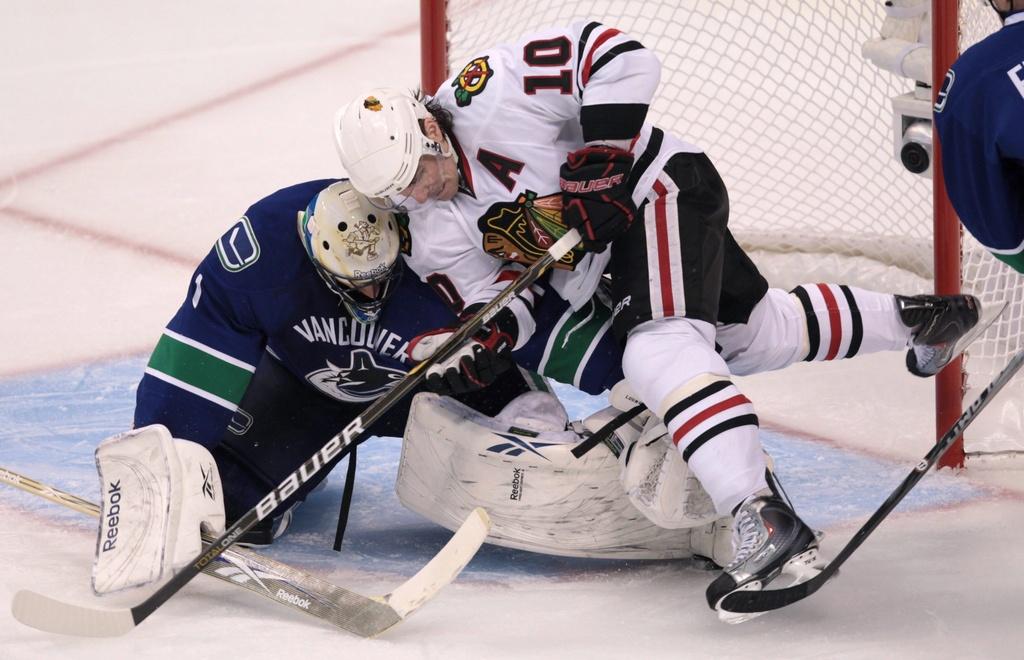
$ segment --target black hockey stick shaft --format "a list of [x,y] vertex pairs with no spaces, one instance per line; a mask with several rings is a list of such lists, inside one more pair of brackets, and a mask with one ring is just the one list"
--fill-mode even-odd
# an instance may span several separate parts
[[1004,386],[1011,380],[1024,363],[1024,351],[1016,354],[1004,368],[907,476],[827,566],[818,575],[807,581],[784,589],[757,591],[738,591],[726,596],[721,605],[722,609],[732,612],[742,613],[761,612],[778,609],[803,599],[817,591],[839,568],[907,495]]
[[276,509],[278,505],[356,441],[368,428],[421,382],[429,368],[451,356],[487,322],[532,284],[557,260],[579,242],[579,232],[571,230],[560,239],[537,261],[525,269],[516,280],[466,322],[429,358],[414,366],[394,388],[370,405],[365,412],[354,419],[295,471],[209,545],[203,548],[202,553],[143,602],[130,609],[132,619],[137,626],[185,585],[243,534]]

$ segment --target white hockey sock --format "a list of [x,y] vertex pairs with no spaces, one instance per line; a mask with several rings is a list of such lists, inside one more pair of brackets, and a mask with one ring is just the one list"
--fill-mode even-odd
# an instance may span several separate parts
[[892,294],[875,292],[844,285],[819,283],[800,285],[791,292],[805,313],[807,350],[801,360],[816,361],[839,359],[886,350],[901,350],[909,344],[910,330],[901,322],[896,306],[895,298]]
[[718,512],[726,516],[747,495],[766,486],[764,474],[765,461],[758,435],[757,419],[751,404],[730,381],[728,367],[714,349],[715,329],[706,323],[680,318],[667,318],[642,324],[630,334],[623,358],[623,369],[627,379],[639,397],[664,420],[672,440],[713,501]]

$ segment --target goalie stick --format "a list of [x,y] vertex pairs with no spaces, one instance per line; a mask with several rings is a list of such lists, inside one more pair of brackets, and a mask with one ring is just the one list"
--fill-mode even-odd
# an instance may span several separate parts
[[735,591],[724,598],[719,608],[736,613],[759,613],[781,608],[808,597],[822,587],[826,581],[835,575],[839,568],[868,537],[921,479],[996,395],[1013,377],[1024,363],[1024,350],[1014,356],[1007,365],[979,395],[976,399],[884,502],[822,571],[809,580],[789,587],[775,590],[751,591]]
[[[490,521],[484,510],[478,508],[472,512],[449,542],[421,571],[387,595],[368,597],[320,579],[288,565],[243,548],[230,548],[203,569],[203,573],[263,596],[281,605],[314,617],[362,637],[377,636],[402,621],[457,576],[483,543],[490,529]],[[7,469],[0,467],[0,481],[89,516],[98,517],[100,508],[93,503]],[[211,541],[212,537],[204,535],[204,540]]]
[[243,534],[275,510],[277,506],[334,459],[354,444],[364,431],[423,380],[428,369],[451,356],[487,322],[514,300],[517,295],[530,286],[555,262],[580,241],[579,233],[571,228],[564,236],[554,243],[542,257],[523,271],[518,278],[465,323],[429,358],[411,368],[405,377],[346,426],[223,533],[202,549],[201,553],[150,596],[134,607],[114,610],[100,609],[66,603],[26,590],[16,592],[11,608],[18,620],[27,625],[49,632],[104,637],[125,634],[143,621],[229,547]]

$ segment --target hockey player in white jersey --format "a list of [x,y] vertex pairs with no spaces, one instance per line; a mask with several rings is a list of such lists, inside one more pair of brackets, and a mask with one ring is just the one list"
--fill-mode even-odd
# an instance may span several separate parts
[[[507,284],[509,262],[532,262],[570,226],[585,238],[550,277],[554,288],[576,306],[590,298],[604,273],[611,277],[615,334],[624,342],[623,369],[627,382],[647,407],[664,421],[671,439],[721,515],[735,514],[735,558],[707,590],[708,604],[731,623],[748,618],[720,610],[721,599],[736,589],[763,588],[783,573],[800,579],[820,564],[816,534],[802,522],[771,481],[753,407],[730,377],[784,367],[795,362],[840,359],[877,351],[907,349],[907,367],[918,376],[934,375],[954,356],[954,343],[977,323],[980,305],[974,297],[897,296],[833,284],[807,284],[788,292],[771,288],[728,231],[729,200],[722,180],[703,151],[646,122],[647,109],[658,86],[660,64],[653,53],[620,31],[594,22],[547,29],[480,52],[428,99],[387,87],[364,92],[337,112],[334,131],[343,164],[357,189],[407,209],[415,248],[409,263],[424,281],[441,282],[450,302],[469,309],[489,300]],[[509,307],[505,325],[516,346],[527,340],[533,329],[528,296]],[[458,373],[473,356],[469,353],[441,368]]]

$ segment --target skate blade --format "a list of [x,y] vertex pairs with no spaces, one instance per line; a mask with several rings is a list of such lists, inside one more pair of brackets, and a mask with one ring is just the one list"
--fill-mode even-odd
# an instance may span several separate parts
[[[783,566],[779,574],[773,579],[768,582],[772,589],[781,589],[791,587],[811,579],[819,574],[824,567],[826,563],[820,556],[817,546],[808,549],[801,553],[790,558]],[[716,610],[720,621],[733,625],[746,622],[767,612],[732,612],[721,608],[721,603],[728,595],[741,591],[761,591],[765,585],[761,580],[755,580],[741,586],[722,597]]]
[[1002,300],[984,304],[982,308],[982,312],[976,325],[957,341],[953,350],[953,356],[960,355],[982,334],[1000,317],[1007,305],[1007,300]]

